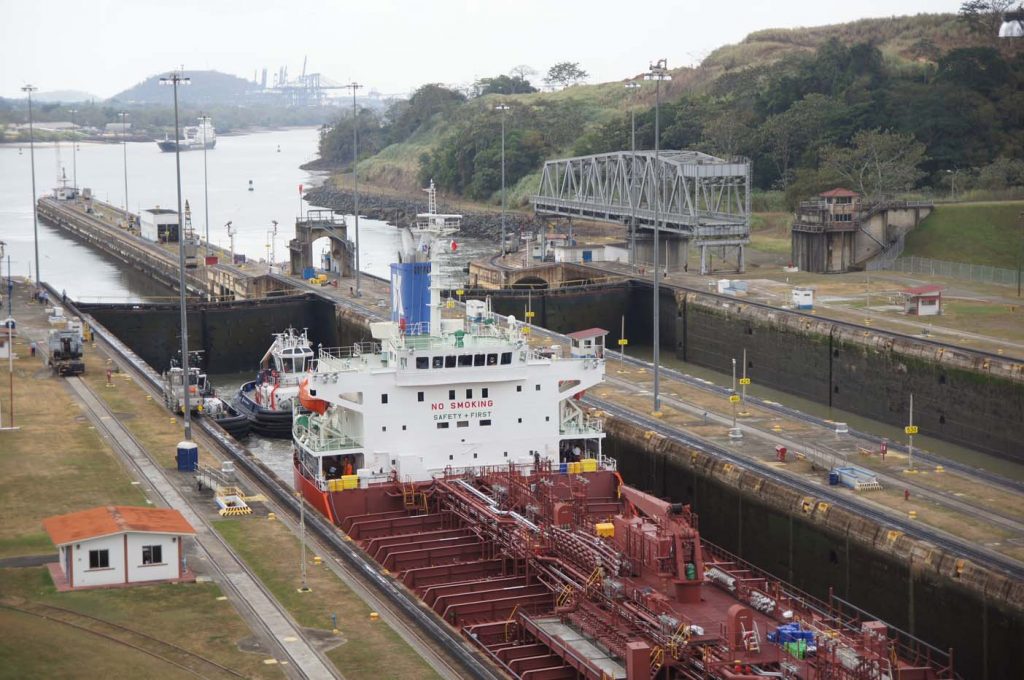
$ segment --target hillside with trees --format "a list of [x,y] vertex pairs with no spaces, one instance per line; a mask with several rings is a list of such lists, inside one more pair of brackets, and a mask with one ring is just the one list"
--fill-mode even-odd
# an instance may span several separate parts
[[[758,31],[738,44],[718,48],[696,68],[676,69],[661,91],[661,149],[696,149],[718,156],[746,156],[753,160],[755,190],[769,193],[776,206],[839,183],[869,194],[948,193],[954,181],[959,191],[1012,192],[1024,184],[1024,48],[1015,41],[999,41],[988,25],[988,13],[865,19],[848,24],[813,28]],[[542,79],[526,67],[481,80],[463,93],[434,83],[378,115],[363,110],[359,115],[361,175],[391,188],[413,191],[431,178],[444,190],[471,199],[499,202],[502,114],[506,124],[506,175],[513,202],[521,204],[534,189],[544,159],[630,149],[630,114],[635,112],[637,148],[650,150],[654,144],[654,83],[646,82],[632,92],[621,82],[587,85],[583,65],[568,62],[552,66]],[[325,160],[341,168],[351,164],[351,116],[324,132],[320,150]]]

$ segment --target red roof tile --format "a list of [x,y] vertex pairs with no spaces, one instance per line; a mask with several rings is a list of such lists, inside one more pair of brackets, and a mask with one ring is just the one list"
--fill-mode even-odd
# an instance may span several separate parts
[[192,534],[196,532],[179,511],[172,509],[125,506],[106,506],[64,515],[49,517],[43,521],[43,525],[55,545],[63,545],[77,541],[125,532],[139,532],[185,534]]
[[831,190],[818,194],[820,195],[818,196],[827,198],[832,197],[858,197],[860,194],[844,188],[838,187]]
[[941,293],[943,286],[932,284],[906,289],[902,292],[912,295],[933,295]]
[[610,331],[598,328],[590,328],[592,329],[587,329],[568,334],[568,337],[577,340],[582,340],[605,335]]

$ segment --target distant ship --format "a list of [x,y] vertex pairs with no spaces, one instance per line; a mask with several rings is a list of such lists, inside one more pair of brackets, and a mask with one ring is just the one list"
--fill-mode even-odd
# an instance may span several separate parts
[[[183,130],[183,134],[180,144],[180,150],[184,151],[204,148],[211,149],[215,147],[216,141],[216,134],[210,118],[201,118],[199,124],[195,126],[186,126]],[[166,136],[164,140],[156,140],[161,151],[172,152],[176,150],[176,141]]]

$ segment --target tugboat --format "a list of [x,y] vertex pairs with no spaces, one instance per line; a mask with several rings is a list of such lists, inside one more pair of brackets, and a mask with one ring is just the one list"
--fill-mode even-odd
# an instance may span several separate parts
[[178,148],[182,151],[201,149],[213,149],[216,144],[216,134],[210,118],[200,118],[198,126],[187,126],[182,129],[183,135],[179,145],[174,140],[165,135],[165,139],[156,141],[161,151],[168,152],[174,152]]
[[274,334],[274,341],[260,362],[261,368],[255,380],[243,384],[239,390],[233,406],[250,419],[253,432],[267,437],[288,439],[291,435],[293,410],[301,410],[298,400],[299,383],[312,367],[314,355],[305,328],[301,333],[289,327],[285,332]]
[[485,301],[468,300],[465,315],[456,317],[452,301],[442,302],[441,263],[453,248],[459,216],[436,214],[432,187],[429,212],[420,215],[412,232],[419,242],[392,267],[392,320],[370,324],[373,342],[319,351],[315,368],[302,380],[298,397],[309,413],[294,412],[294,481],[304,498],[446,622],[482,650],[501,671],[515,678],[653,679],[698,678],[749,680],[756,678],[955,678],[950,657],[907,635],[834,602],[820,603],[700,538],[697,516],[688,505],[665,501],[627,486],[602,448],[604,435],[601,417],[578,400],[583,391],[603,382],[606,330],[592,329],[569,335],[568,346],[531,347],[528,324],[492,313]]
[[[200,360],[200,352],[190,352],[188,376],[188,386],[190,398],[190,412],[196,416],[204,416],[214,419],[228,434],[237,439],[242,439],[248,435],[251,427],[249,419],[230,404],[216,396],[215,390],[199,366]],[[176,414],[184,414],[184,385],[183,372],[176,357],[169,368],[163,375],[165,405]]]

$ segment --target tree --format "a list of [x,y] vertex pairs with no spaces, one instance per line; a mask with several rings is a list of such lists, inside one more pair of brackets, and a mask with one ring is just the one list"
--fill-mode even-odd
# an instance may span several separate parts
[[1013,6],[1015,0],[967,0],[961,4],[958,17],[974,31],[985,34],[995,40],[1002,21],[1002,14]]
[[389,137],[391,142],[400,142],[405,140],[438,114],[448,112],[466,100],[464,95],[440,84],[429,84],[420,86],[408,101],[397,102],[388,113],[391,126]]
[[475,82],[473,86],[473,92],[474,96],[481,96],[491,94],[522,94],[533,93],[538,91],[529,81],[519,76],[501,75],[493,78],[483,78]]
[[564,88],[578,83],[584,81],[589,75],[586,71],[582,70],[578,62],[559,62],[552,66],[548,71],[544,79],[544,83],[551,88],[560,87]]
[[529,77],[537,74],[536,70],[529,66],[524,64],[520,64],[510,69],[509,74],[510,76],[518,78],[525,81],[529,79]]
[[911,189],[924,174],[918,167],[925,159],[925,146],[912,135],[894,133],[877,129],[858,132],[853,138],[851,147],[843,148],[832,146],[823,149],[821,166],[824,173],[837,175],[863,195],[873,199]]

